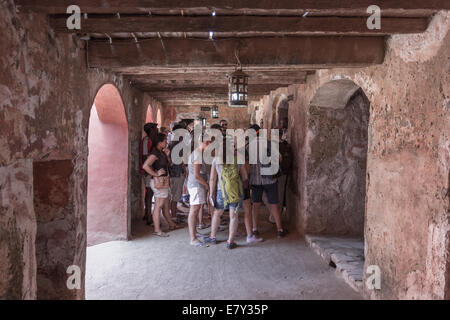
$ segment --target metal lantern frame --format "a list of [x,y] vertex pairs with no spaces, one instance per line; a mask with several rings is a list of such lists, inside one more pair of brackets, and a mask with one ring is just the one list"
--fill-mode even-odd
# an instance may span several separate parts
[[236,70],[236,71],[229,75],[229,107],[248,107],[248,81],[249,77],[246,73],[242,71],[242,68]]
[[218,119],[219,117],[219,111],[217,106],[213,106],[212,108],[211,106],[211,118],[214,119]]

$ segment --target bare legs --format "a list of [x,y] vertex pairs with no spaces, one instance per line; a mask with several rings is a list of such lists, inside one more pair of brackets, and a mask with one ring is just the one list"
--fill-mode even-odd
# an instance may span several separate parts
[[159,233],[161,232],[160,223],[160,214],[161,210],[164,205],[165,198],[155,198],[155,204],[154,209],[152,215],[154,227],[154,231],[155,233]]
[[231,209],[231,207],[229,211],[230,215],[229,234],[228,244],[229,243],[233,243],[234,241],[235,235],[237,231],[239,221],[238,220],[238,214],[236,209]]
[[[269,206],[270,214],[274,217],[276,225],[278,231],[283,230],[281,220],[279,208],[279,204],[269,204]],[[253,224],[253,230],[257,230],[258,226],[258,216],[259,210],[261,203],[253,203],[253,212],[252,216]]]
[[247,234],[247,238],[248,237],[252,236],[252,204],[250,199],[248,199],[243,201],[244,217],[244,221]]
[[170,215],[169,210],[169,198],[165,198],[163,204],[163,214],[169,224],[170,227],[173,228],[177,226],[173,221]]
[[[237,231],[239,221],[238,220],[238,214],[236,210],[237,209],[231,209],[231,207],[229,211],[230,213],[229,235],[228,243],[232,243],[234,242],[235,235]],[[211,231],[210,238],[216,238],[216,237],[220,222],[220,219],[224,211],[223,210],[219,210],[215,209],[213,213],[212,221],[211,226]]]
[[200,205],[200,208],[198,214],[198,222],[199,226],[202,225],[203,225],[203,208],[204,204]]
[[198,244],[201,242],[197,239],[196,234],[196,222],[199,212],[200,208],[201,210],[202,205],[192,205],[191,204],[188,218],[189,232],[191,243],[192,244]]
[[253,230],[257,230],[258,226],[258,216],[259,210],[261,203],[253,203],[252,206],[252,214]]
[[215,209],[213,212],[213,214],[211,224],[211,231],[210,238],[216,238],[216,236],[219,226],[221,218],[222,215],[224,211]]
[[169,199],[167,198],[155,198],[155,204],[154,209],[152,214],[154,225],[154,229],[155,233],[159,233],[161,232],[160,221],[160,216],[161,210],[163,210],[163,214],[168,223],[169,223],[170,227],[172,227],[176,226],[176,225],[171,218],[169,214]]
[[277,228],[278,231],[283,230],[281,220],[279,208],[279,205],[277,204],[270,204],[269,207],[271,213],[275,220],[275,221]]

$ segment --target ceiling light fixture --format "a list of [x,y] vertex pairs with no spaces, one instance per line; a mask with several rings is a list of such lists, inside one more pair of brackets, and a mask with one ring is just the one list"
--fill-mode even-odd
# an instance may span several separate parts
[[235,54],[238,63],[238,67],[236,69],[229,77],[229,107],[248,107],[248,82],[249,76],[243,72],[241,63],[236,49]]

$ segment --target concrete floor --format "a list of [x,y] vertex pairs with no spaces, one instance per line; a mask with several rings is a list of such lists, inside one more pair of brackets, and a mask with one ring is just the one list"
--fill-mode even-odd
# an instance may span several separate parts
[[[306,245],[304,240],[293,232],[283,239],[276,239],[274,226],[268,223],[266,216],[261,218],[261,231],[265,241],[259,244],[247,245],[244,237],[237,238],[238,248],[231,250],[226,249],[227,230],[218,233],[218,240],[225,241],[213,246],[198,248],[189,245],[187,228],[170,232],[170,237],[162,238],[152,235],[152,228],[146,226],[140,221],[135,239],[131,241],[115,241],[89,247],[87,251],[86,299],[272,299],[361,299],[360,295],[335,274],[335,269],[330,267]],[[243,235],[244,227],[242,222],[239,229]],[[206,234],[209,228],[201,231]]]

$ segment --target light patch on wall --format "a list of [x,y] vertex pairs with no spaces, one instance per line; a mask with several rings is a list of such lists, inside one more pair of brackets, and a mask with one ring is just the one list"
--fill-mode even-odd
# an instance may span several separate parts
[[56,148],[57,144],[57,140],[53,133],[54,132],[48,132],[47,130],[47,135],[43,140],[43,153],[46,153],[50,151],[55,148]]
[[430,23],[428,28],[424,33],[404,35],[393,35],[388,42],[388,48],[392,50],[399,57],[406,62],[425,62],[431,59],[437,54],[443,43],[443,41],[450,29],[450,11],[441,11],[435,15]]
[[11,93],[8,87],[3,85],[0,85],[0,110],[2,110],[6,107],[13,107],[11,99],[12,98]]

